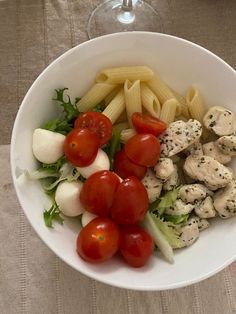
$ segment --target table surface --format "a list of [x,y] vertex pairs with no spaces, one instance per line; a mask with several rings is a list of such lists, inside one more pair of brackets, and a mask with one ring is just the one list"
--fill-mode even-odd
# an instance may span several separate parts
[[[25,219],[15,195],[10,176],[9,157],[9,146],[12,127],[17,111],[26,92],[34,80],[48,64],[68,49],[87,40],[86,26],[90,13],[102,0],[1,0],[0,6],[0,123],[2,127],[0,133],[0,209],[2,214],[0,229],[1,248],[0,253],[0,313],[6,314],[19,313],[23,314],[65,313],[71,314],[78,313],[108,314],[113,313],[144,313],[207,314],[236,313],[236,267],[235,263],[211,278],[192,286],[171,291],[155,292],[137,292],[110,287],[90,279],[78,273],[62,262],[42,243]],[[203,46],[218,55],[236,69],[236,0],[153,0],[148,2],[159,12],[164,26],[164,32],[187,39]]]

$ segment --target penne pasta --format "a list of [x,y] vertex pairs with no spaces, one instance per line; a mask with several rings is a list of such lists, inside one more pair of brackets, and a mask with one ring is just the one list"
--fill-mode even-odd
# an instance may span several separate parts
[[[157,75],[153,75],[155,76],[149,81],[147,83],[150,88],[156,95],[162,106],[167,100],[175,98],[174,94],[173,93],[166,83]],[[176,111],[175,115],[178,116],[182,113],[182,107],[181,105],[177,100],[176,105]]]
[[177,99],[181,106],[181,115],[182,115],[187,118],[189,118],[190,117],[187,104],[185,97],[180,94],[171,88],[170,88],[175,98]]
[[108,105],[103,112],[104,116],[105,115],[111,120],[112,124],[114,124],[125,108],[125,101],[124,92],[122,89]]
[[110,93],[106,96],[104,100],[105,106],[107,106],[112,100],[116,95],[123,87],[124,86],[119,85],[115,87],[111,92],[112,93]]
[[116,86],[116,85],[104,83],[97,83],[93,85],[89,90],[80,100],[77,104],[77,107],[80,112],[84,112],[90,110],[101,102]]
[[125,144],[126,143],[127,143],[129,139],[133,137],[133,136],[137,134],[137,132],[133,129],[126,129],[121,131],[120,139],[121,143]]
[[133,127],[132,120],[132,114],[135,112],[142,112],[141,98],[140,87],[140,82],[141,81],[137,80],[132,83],[128,80],[126,80],[124,85],[124,89],[125,103],[128,121],[131,128]]
[[160,117],[161,107],[160,103],[158,99],[154,93],[152,91],[145,83],[141,83],[141,98],[142,104],[146,111],[154,117],[158,118]]
[[186,100],[189,112],[192,118],[197,120],[203,124],[203,118],[206,112],[206,108],[204,104],[201,96],[198,89],[193,87],[191,87],[187,90],[186,99]]
[[113,129],[115,129],[120,132],[124,130],[129,128],[129,126],[128,122],[121,122],[123,123],[118,123],[114,125],[113,124]]
[[101,82],[105,83],[118,84],[124,83],[126,80],[135,81],[135,80],[146,81],[150,80],[153,76],[154,74],[152,70],[149,67],[145,66],[128,66],[126,67],[118,67],[105,69],[97,74],[96,78],[96,82],[101,83]]
[[178,104],[178,101],[174,98],[167,100],[163,105],[161,110],[160,119],[168,124],[169,124],[175,120],[176,109]]

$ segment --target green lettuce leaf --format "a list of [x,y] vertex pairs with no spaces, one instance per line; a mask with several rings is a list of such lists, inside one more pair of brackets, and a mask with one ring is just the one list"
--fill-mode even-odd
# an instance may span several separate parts
[[180,186],[166,193],[161,197],[159,198],[154,202],[150,204],[149,208],[149,212],[153,213],[155,212],[158,216],[162,216],[167,208],[173,206],[178,196],[178,191],[179,193]]
[[165,221],[167,221],[171,222],[175,224],[179,224],[186,223],[189,217],[189,215],[188,214],[184,215],[170,215],[164,214],[163,217]]

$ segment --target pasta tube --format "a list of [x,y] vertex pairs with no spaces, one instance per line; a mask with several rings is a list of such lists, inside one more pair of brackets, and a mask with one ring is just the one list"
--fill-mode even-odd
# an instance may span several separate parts
[[141,98],[143,107],[147,110],[146,111],[154,117],[158,118],[160,117],[161,107],[160,103],[158,99],[154,93],[152,91],[145,83],[141,83]]
[[96,75],[96,82],[101,83],[101,82],[105,83],[118,84],[124,83],[127,79],[131,81],[139,80],[142,81],[146,81],[150,80],[153,76],[154,74],[152,70],[149,67],[145,66],[129,66],[125,67],[118,67],[105,69]]
[[113,125],[115,121],[116,121],[121,114],[122,112],[125,108],[125,101],[124,92],[122,89],[108,105],[103,112],[104,116],[105,114],[111,121]]
[[77,104],[77,107],[80,112],[85,112],[89,110],[90,110],[101,102],[116,86],[116,85],[104,83],[97,83],[93,85],[89,90],[81,99]]
[[132,83],[128,80],[126,80],[124,86],[125,103],[128,120],[129,124],[131,128],[133,127],[132,120],[132,114],[135,112],[142,112],[141,98],[140,87],[140,82],[141,81],[137,80]]
[[176,109],[178,104],[177,100],[174,98],[167,100],[163,105],[161,110],[160,119],[168,124],[169,124],[175,120]]

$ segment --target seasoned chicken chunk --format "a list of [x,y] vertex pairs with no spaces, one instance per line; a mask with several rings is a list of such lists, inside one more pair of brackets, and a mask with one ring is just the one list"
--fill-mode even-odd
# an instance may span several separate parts
[[236,135],[231,135],[229,136],[223,136],[219,138],[216,142],[216,146],[218,147],[221,152],[227,156],[235,156],[236,154]]
[[202,144],[201,144],[199,140],[197,141],[186,148],[184,152],[186,153],[186,155],[198,156],[202,156],[203,154]]
[[195,211],[196,215],[200,218],[212,218],[216,216],[216,214],[217,214],[213,204],[213,199],[209,196],[207,197],[195,207]]
[[208,130],[212,130],[215,134],[220,135],[218,136],[230,135],[234,132],[236,124],[235,116],[234,116],[233,112],[230,111],[223,107],[219,106],[213,106],[208,110],[203,119],[203,122],[205,126]]
[[178,183],[179,178],[178,177],[178,169],[177,165],[174,165],[174,170],[170,177],[167,180],[163,185],[163,190],[167,191],[171,191]]
[[184,166],[184,170],[188,175],[194,179],[202,182],[211,190],[215,190],[223,187],[227,185],[231,181],[233,176],[231,171],[226,167],[211,157],[207,156],[197,157],[189,156],[186,160]]
[[218,147],[215,142],[209,142],[205,144],[202,145],[203,149],[204,155],[209,156],[215,159],[221,163],[222,164],[226,164],[230,162],[231,160],[231,159],[230,155],[227,155],[221,151]]
[[199,236],[199,232],[198,223],[196,219],[194,218],[190,218],[182,228],[181,227],[180,239],[183,243],[183,247],[188,246],[189,246],[195,242]]
[[202,127],[200,122],[196,120],[191,119],[186,122],[180,120],[175,122],[171,123],[167,129],[159,138],[161,145],[161,157],[170,157],[182,151],[195,142],[200,138],[202,131]]
[[210,224],[207,219],[203,218],[199,218],[198,216],[192,216],[192,219],[193,217],[196,221],[197,222],[199,231],[202,231],[208,228]]
[[169,158],[160,158],[157,164],[155,165],[154,170],[157,178],[165,182],[172,174],[174,171],[174,166],[173,161]]
[[234,178],[226,187],[216,192],[213,199],[213,203],[216,210],[221,218],[229,218],[235,215],[236,213],[236,181]]
[[165,210],[165,213],[169,215],[185,215],[190,213],[194,209],[195,205],[191,204],[187,204],[182,201],[181,199],[177,199],[175,203],[174,202],[174,206],[170,207]]
[[183,202],[188,203],[195,203],[196,201],[200,201],[204,199],[209,193],[209,191],[204,185],[200,184],[186,184],[188,185],[183,185],[179,190],[178,196],[180,197]]
[[149,168],[145,176],[142,180],[141,182],[142,182],[146,189],[148,194],[149,202],[151,203],[153,202],[160,196],[162,188],[162,183],[155,175],[153,171]]

